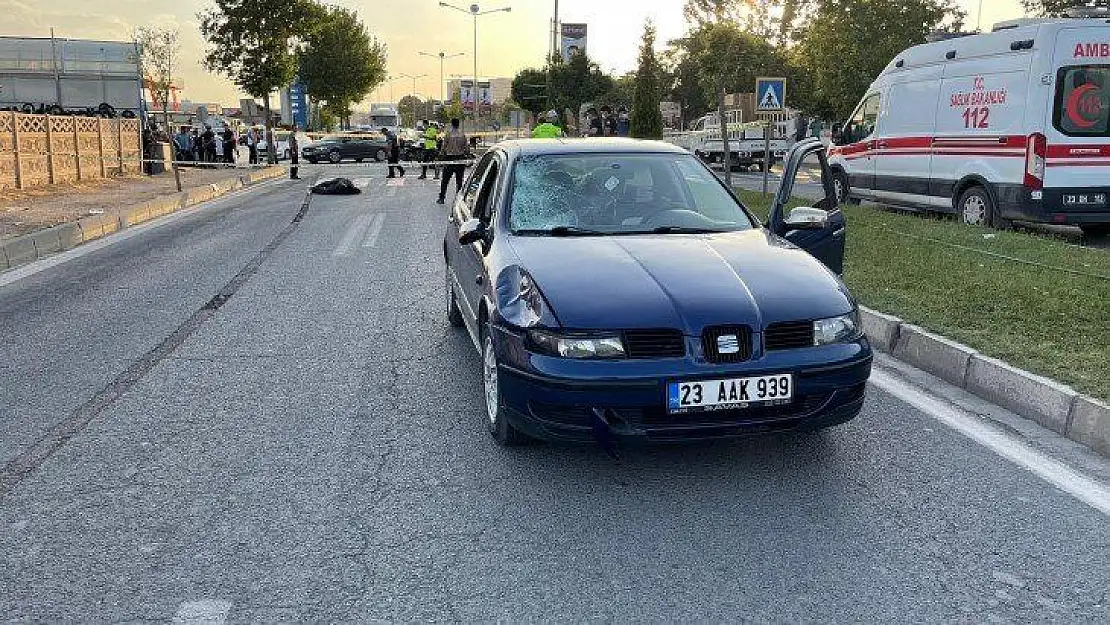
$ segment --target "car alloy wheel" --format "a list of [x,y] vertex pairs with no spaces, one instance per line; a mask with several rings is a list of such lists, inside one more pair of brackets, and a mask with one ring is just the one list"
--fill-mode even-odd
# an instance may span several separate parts
[[846,176],[842,173],[837,172],[833,177],[833,182],[834,192],[839,203],[843,204],[847,201],[848,187]]
[[342,156],[338,150],[331,150],[328,155],[330,162],[334,163],[338,163],[342,160]]
[[379,148],[375,154],[375,160],[378,162],[383,162],[386,158],[386,150]]
[[517,445],[527,441],[528,437],[522,433],[509,423],[505,415],[505,410],[501,404],[501,386],[496,351],[493,343],[491,330],[487,321],[481,338],[483,367],[483,381],[485,401],[488,419],[487,423],[490,433],[499,445],[505,447]]

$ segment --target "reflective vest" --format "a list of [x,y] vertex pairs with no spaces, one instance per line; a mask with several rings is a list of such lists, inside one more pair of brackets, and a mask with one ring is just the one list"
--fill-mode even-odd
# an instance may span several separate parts
[[437,147],[438,132],[434,127],[430,126],[424,130],[424,148],[428,150],[435,150]]
[[563,136],[562,130],[557,126],[549,122],[545,122],[538,125],[532,130],[532,138],[558,138]]

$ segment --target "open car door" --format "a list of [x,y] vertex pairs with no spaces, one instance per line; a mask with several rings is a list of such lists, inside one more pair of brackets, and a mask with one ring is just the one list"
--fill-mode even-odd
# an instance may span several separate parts
[[[769,230],[810,253],[839,275],[843,273],[845,242],[845,218],[838,205],[832,174],[827,162],[826,148],[820,140],[812,138],[796,143],[785,158],[781,184],[774,199],[768,219]],[[797,205],[802,200],[803,205],[788,209],[791,204]],[[806,180],[798,181],[801,174]],[[818,174],[821,180],[814,180]]]

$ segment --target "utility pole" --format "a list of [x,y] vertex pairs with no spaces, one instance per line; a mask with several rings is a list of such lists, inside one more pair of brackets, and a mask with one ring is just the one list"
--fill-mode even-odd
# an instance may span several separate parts
[[479,127],[480,113],[480,104],[478,100],[478,28],[477,30],[478,17],[498,12],[511,12],[511,7],[505,7],[497,9],[482,11],[478,4],[471,4],[468,10],[451,4],[446,2],[440,1],[439,6],[451,9],[472,15],[473,19],[474,43],[474,65],[473,69],[474,77],[474,82],[472,91],[474,102],[474,112],[475,130],[477,131]]
[[421,51],[417,54],[434,58],[438,58],[440,62],[440,78],[441,96],[440,100],[441,106],[445,106],[445,93],[444,70],[444,63],[445,59],[453,58],[466,55],[463,53],[448,54],[442,51],[437,54],[433,54]]

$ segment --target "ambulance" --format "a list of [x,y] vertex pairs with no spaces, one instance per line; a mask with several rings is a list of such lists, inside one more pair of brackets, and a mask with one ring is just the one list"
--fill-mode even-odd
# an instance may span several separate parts
[[1072,18],[1015,20],[996,25],[991,33],[966,36],[911,47],[895,57],[872,84],[846,122],[834,125],[834,144],[829,151],[835,186],[842,200],[866,200],[911,209],[954,213],[963,223],[1003,228],[1015,220],[1077,225],[1090,235],[1110,232],[1110,14],[1099,12]]

